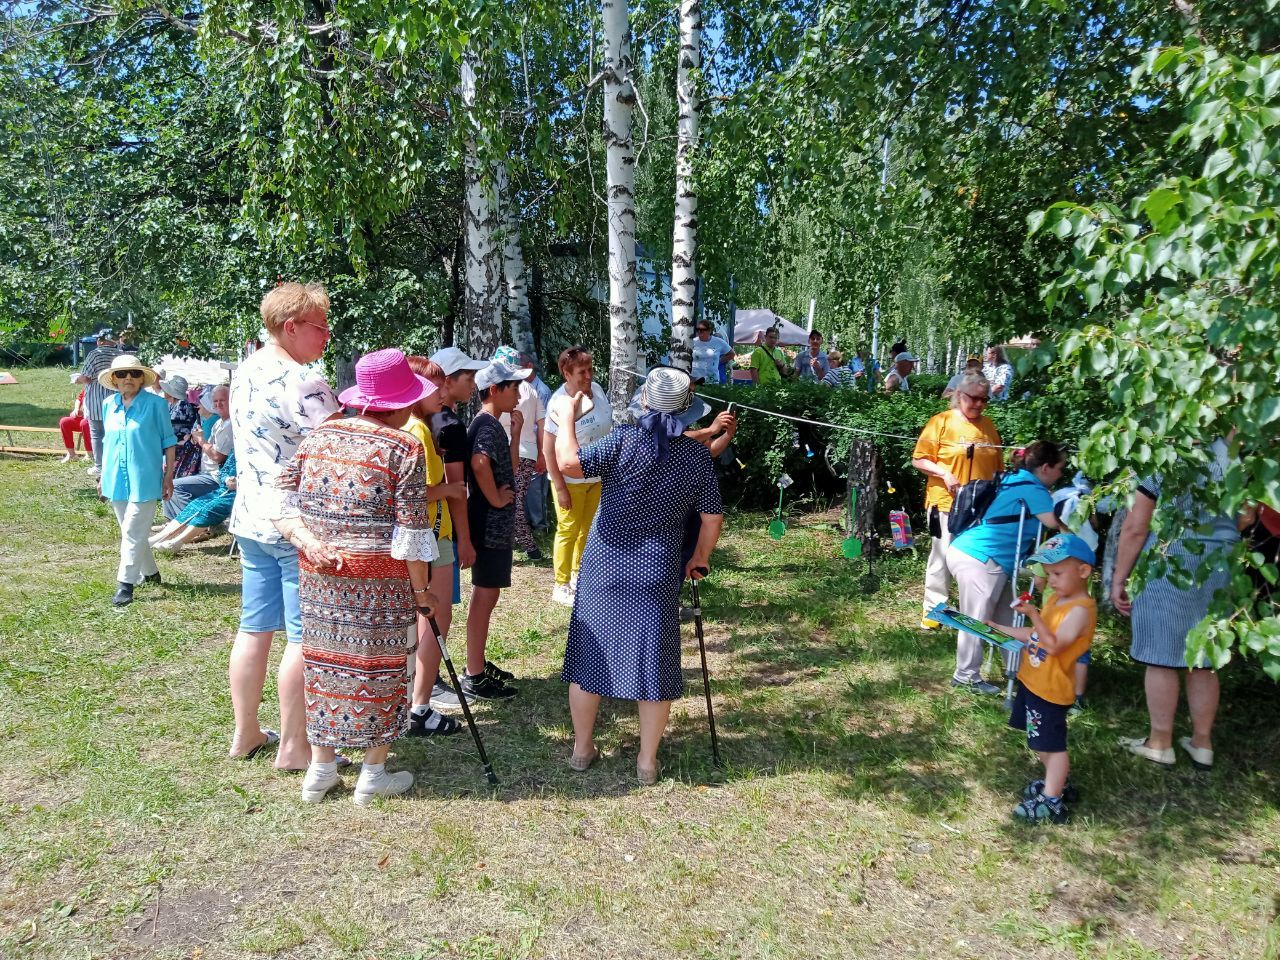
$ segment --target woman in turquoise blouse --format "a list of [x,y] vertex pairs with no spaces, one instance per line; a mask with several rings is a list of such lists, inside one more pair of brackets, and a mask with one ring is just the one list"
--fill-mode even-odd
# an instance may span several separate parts
[[117,575],[118,587],[112,602],[118,608],[132,603],[135,586],[143,582],[160,583],[160,576],[148,538],[159,500],[172,497],[176,441],[166,400],[142,388],[156,383],[157,374],[129,354],[123,354],[98,376],[101,384],[114,392],[103,403],[104,435],[99,489],[102,496],[110,501],[121,529],[120,562]]

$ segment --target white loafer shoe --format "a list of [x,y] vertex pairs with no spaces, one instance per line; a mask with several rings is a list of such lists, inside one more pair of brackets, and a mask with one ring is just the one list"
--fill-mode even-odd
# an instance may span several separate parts
[[1178,744],[1184,749],[1189,756],[1194,767],[1198,770],[1207,771],[1212,769],[1214,756],[1214,751],[1209,748],[1198,748],[1193,745],[1190,737],[1181,737]]
[[1146,738],[1122,738],[1118,742],[1130,752],[1161,766],[1172,767],[1177,763],[1175,753],[1172,747],[1159,750],[1148,747]]

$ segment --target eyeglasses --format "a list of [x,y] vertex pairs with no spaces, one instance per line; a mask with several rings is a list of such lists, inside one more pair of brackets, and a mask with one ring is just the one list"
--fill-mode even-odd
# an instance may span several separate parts
[[975,403],[988,404],[989,402],[989,397],[985,396],[978,396],[961,392],[963,393],[959,394],[970,401]]
[[126,378],[134,379],[137,378],[142,378],[144,375],[143,371],[139,370],[123,370],[112,373],[115,379]]
[[312,326],[323,331],[326,336],[331,336],[331,328],[326,324],[317,323],[313,321],[305,320],[295,320],[295,323],[299,323]]

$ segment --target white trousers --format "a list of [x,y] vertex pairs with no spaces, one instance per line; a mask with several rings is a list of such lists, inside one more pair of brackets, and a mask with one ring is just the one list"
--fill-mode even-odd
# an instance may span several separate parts
[[156,512],[157,500],[135,502],[112,500],[111,504],[117,518],[121,532],[120,560],[117,577],[117,582],[137,585],[143,582],[144,577],[158,573],[158,568],[149,542],[150,528]]
[[948,514],[939,510],[938,518],[942,536],[931,538],[931,550],[928,558],[925,575],[923,607],[923,617],[928,618],[929,612],[939,603],[946,604],[949,600],[951,575],[947,560],[947,551],[950,545],[951,539],[948,529]]
[[[948,566],[957,583],[960,612],[981,621],[990,619],[1009,626],[1013,620],[1011,582],[1001,566],[992,560],[983,562],[953,547],[948,550],[947,560]],[[980,680],[984,643],[981,639],[965,631],[957,631],[956,681],[970,683]]]

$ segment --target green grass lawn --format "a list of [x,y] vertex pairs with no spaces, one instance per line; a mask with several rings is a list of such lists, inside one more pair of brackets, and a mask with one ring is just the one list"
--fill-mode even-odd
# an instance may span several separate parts
[[[360,810],[343,794],[314,808],[298,800],[299,778],[225,758],[231,715],[225,668],[238,613],[239,570],[222,538],[175,560],[160,560],[167,585],[145,589],[124,615],[112,611],[116,525],[79,464],[0,456],[0,735],[0,956],[7,958],[600,958],[876,957],[1241,958],[1280,957],[1280,717],[1278,689],[1246,665],[1226,671],[1215,771],[1160,770],[1118,751],[1116,737],[1145,730],[1141,672],[1126,660],[1122,634],[1104,630],[1090,678],[1091,710],[1071,723],[1075,778],[1084,796],[1069,826],[1033,829],[1009,822],[1015,794],[1037,769],[998,704],[950,691],[954,636],[918,633],[921,558],[888,558],[869,579],[865,564],[841,560],[830,516],[800,517],[780,543],[767,539],[762,516],[732,516],[703,594],[724,771],[712,767],[692,629],[685,657],[689,696],[675,707],[659,786],[639,789],[632,778],[638,729],[629,704],[605,704],[598,727],[606,757],[585,775],[569,772],[570,725],[560,668],[568,611],[549,602],[550,567],[521,565],[496,614],[492,653],[521,677],[519,699],[477,711],[501,786],[487,788],[468,739],[399,743],[390,762],[417,775],[412,793]],[[0,386],[0,423],[55,423],[72,398],[66,370],[17,370],[19,386]],[[269,687],[262,720],[277,719]]]

